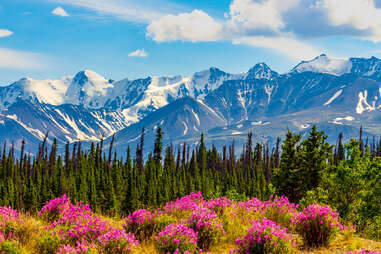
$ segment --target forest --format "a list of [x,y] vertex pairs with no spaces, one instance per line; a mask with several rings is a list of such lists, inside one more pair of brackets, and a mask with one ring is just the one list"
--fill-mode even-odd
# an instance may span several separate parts
[[287,131],[284,141],[278,138],[275,146],[270,148],[268,144],[253,143],[252,133],[248,133],[247,140],[242,153],[237,154],[234,142],[219,152],[214,146],[207,148],[202,134],[196,149],[191,150],[186,143],[164,147],[162,142],[163,132],[158,127],[153,149],[146,160],[144,154],[144,128],[141,133],[140,141],[135,150],[128,148],[124,159],[113,151],[114,138],[106,150],[102,139],[98,144],[92,143],[90,150],[81,149],[81,143],[67,144],[64,155],[57,155],[57,140],[48,146],[47,136],[33,157],[24,151],[24,141],[19,155],[15,155],[15,148],[5,143],[0,158],[0,206],[9,207],[35,215],[49,200],[66,195],[73,202],[82,201],[91,205],[92,211],[114,217],[122,218],[139,209],[148,209],[160,207],[181,197],[200,191],[206,200],[225,197],[233,202],[245,201],[254,197],[264,201],[270,199],[276,195],[288,197],[290,202],[299,204],[302,209],[312,205],[327,205],[339,213],[340,219],[345,225],[353,225],[360,236],[381,241],[381,139],[363,137],[361,127],[358,139],[353,138],[344,145],[343,134],[339,135],[335,145],[327,143],[327,135],[314,126],[305,138],[299,134]]

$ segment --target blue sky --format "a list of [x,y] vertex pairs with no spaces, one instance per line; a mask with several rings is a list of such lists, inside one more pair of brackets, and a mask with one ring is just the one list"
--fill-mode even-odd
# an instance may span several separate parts
[[232,73],[244,72],[258,62],[265,62],[273,69],[279,72],[286,72],[303,59],[308,60],[321,53],[326,53],[330,56],[344,58],[352,56],[358,57],[381,56],[381,0],[186,0],[3,0],[0,3],[0,85],[6,85],[23,77],[27,76],[38,79],[55,79],[67,75],[73,75],[80,70],[91,69],[108,78],[116,79],[145,77],[149,75],[185,75],[214,66]]

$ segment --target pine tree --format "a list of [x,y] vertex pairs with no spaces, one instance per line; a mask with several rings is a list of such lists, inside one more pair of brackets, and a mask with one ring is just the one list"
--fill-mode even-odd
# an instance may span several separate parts
[[158,127],[157,129],[155,142],[154,145],[154,160],[156,164],[156,166],[159,166],[161,164],[162,156],[162,141],[163,135],[161,127]]

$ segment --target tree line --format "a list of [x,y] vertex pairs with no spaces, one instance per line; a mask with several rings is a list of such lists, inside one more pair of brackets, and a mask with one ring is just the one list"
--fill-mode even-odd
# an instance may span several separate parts
[[[114,136],[106,151],[103,140],[98,143],[92,143],[90,150],[83,150],[80,142],[72,144],[67,143],[63,155],[57,155],[57,140],[48,147],[47,134],[34,157],[24,152],[25,142],[22,142],[20,156],[15,156],[14,146],[8,147],[5,142],[0,159],[0,205],[26,211],[34,212],[41,208],[47,200],[66,194],[74,201],[88,202],[95,211],[115,215],[124,215],[136,209],[146,207],[156,207],[176,198],[200,190],[206,198],[226,196],[234,200],[241,200],[254,196],[264,200],[273,194],[288,196],[291,201],[303,204],[318,202],[329,204],[340,211],[346,219],[365,228],[371,222],[352,217],[361,210],[369,218],[381,221],[381,201],[375,197],[378,193],[381,182],[381,141],[364,139],[361,128],[358,140],[353,139],[347,144],[343,144],[343,134],[338,135],[336,145],[330,145],[324,132],[319,130],[314,126],[304,140],[300,134],[288,131],[283,142],[278,138],[274,147],[270,148],[269,144],[254,143],[252,133],[248,133],[247,140],[241,153],[237,155],[234,142],[228,146],[224,146],[220,153],[215,146],[207,148],[202,134],[198,146],[192,149],[185,143],[163,147],[162,139],[163,135],[161,128],[157,129],[153,152],[149,153],[148,158],[144,161],[144,128],[141,133],[140,140],[134,152],[128,146],[125,160],[121,159],[113,150]],[[373,202],[369,208],[355,204],[360,202],[367,203],[366,199]]]

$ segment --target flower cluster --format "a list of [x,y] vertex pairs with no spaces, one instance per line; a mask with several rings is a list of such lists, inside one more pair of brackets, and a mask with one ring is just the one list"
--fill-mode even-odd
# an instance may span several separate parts
[[[104,253],[117,254],[124,254],[132,252],[140,241],[153,241],[156,248],[159,253],[181,254],[200,253],[211,250],[220,252],[218,244],[222,241],[237,245],[230,253],[292,253],[294,245],[292,235],[288,232],[297,233],[303,238],[306,247],[318,247],[326,245],[339,230],[343,230],[343,234],[355,231],[351,227],[347,229],[341,224],[337,213],[327,206],[312,205],[299,212],[298,205],[289,202],[288,198],[275,196],[266,201],[262,201],[256,198],[249,199],[244,202],[234,202],[225,197],[207,200],[198,192],[167,203],[164,207],[150,210],[144,209],[136,210],[124,219],[124,223],[118,224],[97,215],[91,210],[89,205],[81,202],[73,204],[66,195],[49,201],[39,212],[40,219],[44,220],[45,230],[40,230],[34,245],[38,252],[52,254]],[[13,249],[21,249],[30,237],[22,237],[22,235],[34,234],[36,228],[19,226],[28,218],[7,207],[0,207],[0,253]],[[378,254],[377,252],[361,251],[352,254],[360,254],[364,253]]]
[[223,226],[216,213],[208,208],[199,208],[194,210],[191,216],[187,220],[187,225],[198,233],[198,246],[202,249],[209,249],[210,245],[216,243],[223,234],[224,236],[225,232]]
[[293,219],[293,223],[296,227],[297,231],[303,238],[306,245],[310,247],[319,247],[328,244],[338,230],[343,230],[344,226],[340,223],[339,218],[339,214],[335,212],[328,206],[310,205],[301,212]]
[[210,209],[214,211],[219,214],[223,214],[226,208],[231,206],[232,204],[231,200],[225,197],[219,197],[221,198],[214,199],[208,200],[210,201],[205,202],[205,206]]
[[183,224],[170,224],[162,231],[155,237],[155,245],[158,250],[162,253],[197,253],[197,232]]
[[101,244],[103,247],[105,253],[123,253],[131,251],[132,246],[134,246],[138,245],[138,241],[135,238],[134,234],[130,233],[127,233],[123,230],[114,229],[105,233],[98,238],[98,240]]
[[17,220],[18,216],[19,218],[19,213],[15,210],[14,210],[9,207],[0,207],[0,227],[5,221],[12,220]]
[[[75,204],[71,204],[69,199],[65,196],[50,201],[42,208],[39,214],[43,215],[50,219],[57,218],[45,228],[52,235],[58,237],[59,243],[53,245],[60,245],[60,251],[65,253],[66,249],[70,253],[74,251],[77,253],[85,253],[89,250],[89,246],[94,246],[102,250],[107,250],[106,253],[125,253],[130,251],[132,247],[138,244],[133,234],[128,234],[123,230],[116,229],[106,220],[104,220],[94,214],[91,210],[89,205],[79,202]],[[57,241],[57,238],[47,236],[44,247]]]
[[63,210],[69,206],[70,206],[70,199],[69,199],[66,195],[66,194],[61,197],[56,198],[46,202],[46,203],[39,212],[39,216],[41,216],[45,217],[45,219],[49,221],[53,221],[58,219],[61,212]]
[[247,235],[242,239],[238,238],[236,241],[238,248],[234,252],[241,253],[288,253],[291,249],[291,235],[287,234],[287,229],[272,221],[265,218],[261,219],[263,220],[258,219],[252,222],[252,226],[248,230]]
[[15,210],[14,210],[9,207],[0,207],[0,242],[6,240],[14,240],[13,224],[17,223],[17,222],[19,218],[19,213]]
[[360,250],[362,251],[351,252],[347,252],[347,254],[381,254],[381,251],[374,251],[364,250]]
[[126,218],[125,231],[134,233],[137,238],[141,241],[145,240],[151,237],[154,231],[155,227],[155,217],[150,211],[143,209],[141,209],[134,212]]
[[196,209],[206,202],[203,197],[200,191],[197,193],[192,193],[189,195],[183,197],[172,202],[167,202],[163,209],[166,213],[174,213],[178,211],[192,211]]

